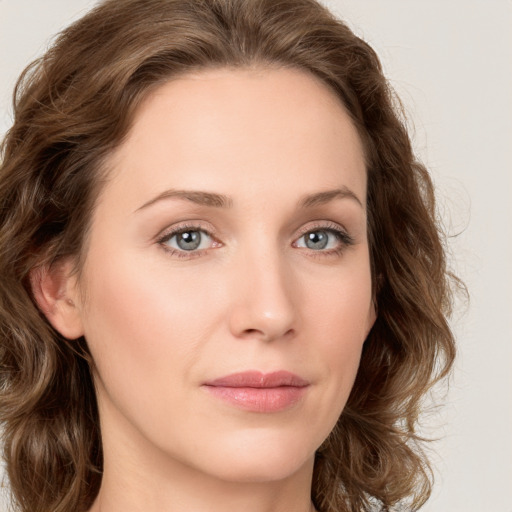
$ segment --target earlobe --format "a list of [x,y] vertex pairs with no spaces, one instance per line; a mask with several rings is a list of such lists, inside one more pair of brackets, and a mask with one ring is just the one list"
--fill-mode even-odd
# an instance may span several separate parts
[[48,267],[38,267],[31,270],[30,275],[30,282],[33,295],[41,311],[53,327],[64,337],[70,339],[76,339],[83,336],[83,328],[78,302],[75,279],[71,272],[72,268],[72,262],[69,258]]

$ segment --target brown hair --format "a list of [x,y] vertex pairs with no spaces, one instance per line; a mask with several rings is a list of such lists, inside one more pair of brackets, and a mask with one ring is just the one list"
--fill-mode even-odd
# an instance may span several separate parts
[[69,342],[53,329],[35,304],[28,276],[34,268],[44,268],[71,254],[77,257],[79,272],[86,242],[88,225],[102,179],[106,179],[105,157],[121,142],[129,129],[137,106],[152,88],[179,74],[208,67],[283,66],[309,71],[329,85],[347,108],[364,142],[367,160],[369,231],[372,271],[378,318],[364,346],[360,368],[350,398],[333,432],[317,452],[312,493],[313,504],[323,512],[369,510],[377,503],[382,511],[405,499],[414,510],[430,495],[430,469],[415,432],[422,398],[434,383],[447,375],[454,358],[454,341],[446,320],[451,304],[450,276],[446,269],[443,239],[436,220],[433,189],[427,170],[415,159],[401,115],[374,51],[315,0],[107,0],[63,32],[46,55],[26,69],[15,88],[14,124],[3,142],[0,178],[0,409],[6,466],[15,505],[20,512],[83,511],[91,506],[101,483],[102,451],[97,407],[85,339]]

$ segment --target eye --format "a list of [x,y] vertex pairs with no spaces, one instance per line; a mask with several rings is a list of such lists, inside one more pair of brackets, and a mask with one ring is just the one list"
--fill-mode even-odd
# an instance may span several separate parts
[[344,231],[337,227],[318,227],[320,228],[310,229],[301,235],[299,239],[293,244],[295,247],[308,249],[316,252],[331,253],[339,253],[348,246],[354,243],[353,239]]
[[196,226],[186,227],[181,227],[168,232],[157,241],[168,251],[180,255],[186,256],[186,253],[195,253],[207,249],[216,245],[216,243],[208,232]]
[[333,237],[337,242],[337,239],[334,234],[329,232],[326,230],[318,230],[316,231],[312,231],[306,234],[301,237],[304,241],[304,246],[310,249],[317,250],[322,250],[328,247],[329,244],[333,242]]

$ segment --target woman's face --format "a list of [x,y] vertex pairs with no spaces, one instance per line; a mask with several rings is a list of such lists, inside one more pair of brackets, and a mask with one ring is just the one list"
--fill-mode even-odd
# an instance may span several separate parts
[[325,85],[302,70],[220,69],[200,72],[170,81],[151,94],[140,108],[128,137],[110,158],[111,178],[101,193],[94,213],[81,285],[87,299],[78,306],[81,324],[96,366],[95,374],[106,462],[130,455],[135,467],[157,464],[169,471],[181,467],[233,481],[264,481],[282,479],[312,464],[314,453],[334,426],[346,402],[358,368],[362,346],[374,320],[366,223],[366,176],[361,142],[341,103]]

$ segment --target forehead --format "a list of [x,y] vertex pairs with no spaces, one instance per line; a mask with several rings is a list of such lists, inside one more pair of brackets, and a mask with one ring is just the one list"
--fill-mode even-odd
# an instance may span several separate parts
[[272,69],[266,68],[235,69],[221,68],[186,74],[163,84],[149,94],[138,110],[127,138],[111,157],[109,165],[113,172],[110,186],[125,188],[125,194],[150,197],[172,187],[217,191],[230,195],[259,192],[266,193],[270,183],[273,188],[303,194],[312,189],[348,186],[364,199],[366,190],[366,176],[362,146],[357,132],[341,101],[329,87],[318,78],[302,70],[285,68]]

